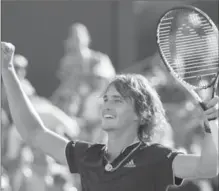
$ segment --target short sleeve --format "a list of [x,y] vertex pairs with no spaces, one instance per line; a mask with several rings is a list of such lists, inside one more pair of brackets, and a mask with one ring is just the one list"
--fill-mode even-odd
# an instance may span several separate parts
[[70,172],[73,173],[79,173],[80,165],[81,165],[80,162],[84,155],[85,155],[86,151],[90,146],[92,144],[90,144],[86,142],[82,142],[78,141],[79,142],[70,141],[66,146],[65,152],[66,158]]
[[174,158],[179,154],[183,154],[182,152],[172,151],[171,150],[167,156],[167,160],[165,161],[164,162],[164,168],[166,168],[167,177],[167,181],[168,185],[174,185],[178,186],[182,184],[183,179],[179,178],[175,176],[174,176],[173,172],[173,168],[172,166]]
[[155,172],[156,182],[157,187],[159,187],[160,188],[156,190],[164,190],[170,185],[176,185],[178,186],[182,184],[183,179],[175,177],[173,173],[173,171],[172,164],[175,157],[179,154],[184,154],[181,152],[179,152],[163,146],[158,145],[157,148],[158,158],[159,156],[161,160],[156,164],[154,168]]

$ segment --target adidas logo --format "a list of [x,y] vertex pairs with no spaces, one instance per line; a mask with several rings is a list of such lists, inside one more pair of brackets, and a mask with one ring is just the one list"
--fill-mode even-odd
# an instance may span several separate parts
[[126,167],[131,168],[136,167],[136,166],[133,160],[130,161],[123,166]]

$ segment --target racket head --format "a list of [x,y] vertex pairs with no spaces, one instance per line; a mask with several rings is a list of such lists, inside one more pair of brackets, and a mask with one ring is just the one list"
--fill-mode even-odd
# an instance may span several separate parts
[[208,88],[212,86],[216,86],[218,82],[219,69],[218,56],[218,30],[216,26],[209,16],[198,8],[191,6],[181,6],[179,7],[175,7],[169,10],[162,15],[158,23],[157,28],[157,41],[158,49],[163,60],[167,68],[172,75],[174,77],[183,84],[195,90],[200,89],[204,89]]

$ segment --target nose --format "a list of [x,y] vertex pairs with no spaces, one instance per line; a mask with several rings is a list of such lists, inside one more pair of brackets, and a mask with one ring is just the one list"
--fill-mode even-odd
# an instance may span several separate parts
[[103,112],[107,111],[107,112],[112,110],[113,108],[113,106],[111,102],[109,101],[105,102],[102,104],[102,111],[105,111]]
[[105,104],[102,106],[102,110],[105,111],[110,111],[111,110],[111,106],[110,108],[109,104]]

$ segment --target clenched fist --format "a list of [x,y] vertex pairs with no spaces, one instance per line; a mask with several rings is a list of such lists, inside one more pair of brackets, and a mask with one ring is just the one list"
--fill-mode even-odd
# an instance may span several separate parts
[[6,42],[1,42],[1,63],[2,69],[7,69],[13,67],[13,59],[15,50],[15,46],[13,44]]

